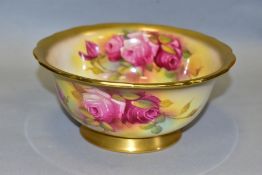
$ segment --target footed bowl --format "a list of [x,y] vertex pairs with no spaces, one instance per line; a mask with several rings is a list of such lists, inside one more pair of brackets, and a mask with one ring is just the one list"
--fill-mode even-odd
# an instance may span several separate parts
[[56,33],[39,41],[33,53],[40,64],[54,73],[57,96],[64,109],[77,121],[81,124],[80,131],[83,137],[90,142],[98,146],[112,151],[134,153],[150,152],[160,150],[178,141],[182,134],[181,129],[194,120],[205,106],[212,90],[217,77],[227,72],[235,62],[235,57],[229,47],[216,39],[194,31],[167,26],[148,24],[126,23],[102,24],[78,27]]

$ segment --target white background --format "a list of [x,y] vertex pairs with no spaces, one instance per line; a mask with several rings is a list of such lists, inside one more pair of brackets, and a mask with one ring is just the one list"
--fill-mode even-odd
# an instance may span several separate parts
[[[179,1],[171,0],[81,0],[70,1],[33,0],[0,0],[0,145],[0,174],[6,175],[19,174],[53,174],[57,175],[74,174],[196,174],[210,174],[214,175],[229,174],[262,174],[262,92],[262,68],[262,0],[222,0],[218,1],[206,0]],[[78,127],[69,120],[57,103],[52,82],[52,75],[38,66],[32,55],[32,50],[38,40],[57,31],[80,25],[99,23],[102,22],[140,22],[172,25],[195,30],[214,36],[231,46],[237,57],[237,62],[228,75],[219,78],[209,104],[199,120],[184,135],[181,142],[171,148],[158,153],[138,155],[130,155],[113,153],[99,149],[85,142],[78,133]]]

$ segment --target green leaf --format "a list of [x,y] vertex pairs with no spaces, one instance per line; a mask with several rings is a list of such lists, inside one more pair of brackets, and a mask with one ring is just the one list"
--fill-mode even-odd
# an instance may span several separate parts
[[165,71],[165,76],[168,78],[172,79],[176,79],[176,72],[170,71]]
[[167,99],[163,100],[160,102],[160,107],[164,108],[167,107],[171,106],[173,103],[171,100]]
[[113,128],[107,123],[106,122],[102,122],[101,124],[100,122],[100,126],[106,131],[113,131]]
[[124,102],[126,100],[124,98],[117,94],[113,94],[112,97],[114,99],[118,101]]
[[160,116],[156,118],[155,122],[157,123],[161,123],[165,121],[166,117],[162,115],[160,115]]
[[162,127],[158,125],[156,125],[151,129],[151,133],[155,134],[159,134],[162,130]]
[[171,42],[173,40],[167,36],[163,35],[161,35],[159,36],[159,40],[162,44],[166,44]]
[[134,93],[127,92],[123,92],[122,94],[121,92],[121,96],[126,99],[129,100],[135,100],[139,98],[140,96]]
[[141,129],[145,129],[146,130],[150,129],[156,125],[153,123],[148,123],[150,124],[142,125],[140,127]]
[[147,109],[152,107],[153,105],[151,101],[145,100],[136,100],[138,101],[133,101],[131,102],[132,104],[133,105],[140,108]]
[[171,46],[165,45],[161,45],[161,48],[166,52],[170,54],[176,54],[176,52]]
[[129,35],[130,31],[126,29],[123,29],[122,32],[125,38],[128,38],[128,33]]
[[180,114],[180,115],[186,113],[189,109],[191,105],[192,100],[189,102],[181,109]]
[[188,58],[192,55],[191,54],[189,50],[185,50],[184,52],[183,50],[183,58],[187,59]]

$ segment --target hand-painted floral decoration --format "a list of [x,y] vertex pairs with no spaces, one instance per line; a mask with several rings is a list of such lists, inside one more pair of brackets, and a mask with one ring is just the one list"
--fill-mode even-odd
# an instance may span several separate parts
[[[192,76],[196,76],[199,74],[190,74],[189,70],[184,71],[186,65],[185,63],[192,54],[181,42],[180,38],[172,35],[153,32],[137,31],[129,31],[122,34],[114,34],[100,43],[95,43],[89,40],[85,41],[85,51],[79,51],[78,53],[82,60],[88,61],[92,62],[88,69],[91,70],[94,74],[102,76],[111,81],[115,81],[124,80],[132,82],[150,82],[150,77],[152,78],[158,72],[162,71],[166,77],[171,81],[175,81],[182,77],[188,76],[190,78]],[[113,69],[111,63],[118,63]],[[148,78],[143,78],[143,76]]]
[[99,47],[94,43],[90,41],[86,41],[86,43],[85,44],[87,53],[84,53],[80,51],[79,52],[80,57],[84,58],[86,60],[91,60],[97,57],[99,53]]
[[106,43],[105,50],[109,60],[112,61],[117,61],[121,59],[121,51],[120,51],[121,49],[124,45],[124,37],[120,35],[121,36],[117,35],[119,36],[114,36]]
[[126,106],[125,102],[113,99],[110,95],[100,90],[96,89],[87,89],[85,93],[83,95],[83,100],[82,102],[84,107],[97,121],[111,123],[115,119],[121,119],[122,116],[124,112]]
[[[165,110],[170,107],[172,108],[176,107],[172,99],[162,99],[157,96],[144,91],[137,91],[133,92],[127,91],[117,91],[105,89],[100,89],[86,86],[82,86],[72,83],[74,90],[71,92],[72,98],[66,97],[64,93],[57,83],[56,86],[59,99],[63,105],[64,105],[72,112],[80,116],[79,120],[85,124],[90,126],[102,128],[106,131],[116,132],[135,127],[144,130],[149,130],[153,134],[157,134],[161,132],[162,128],[161,124],[168,118],[170,120],[177,120],[191,118],[198,110],[198,108],[193,108],[191,104],[192,100],[185,104],[178,112]],[[69,109],[68,103],[76,103],[75,110],[77,111]]]

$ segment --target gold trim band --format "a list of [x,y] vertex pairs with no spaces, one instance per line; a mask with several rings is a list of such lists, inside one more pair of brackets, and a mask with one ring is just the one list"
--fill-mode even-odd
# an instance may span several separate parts
[[89,142],[104,149],[105,149],[116,152],[131,153],[146,153],[150,152],[159,151],[172,145],[176,143],[180,139],[182,135],[182,131],[177,131],[167,134],[154,137],[144,138],[125,138],[112,136],[97,132],[90,129],[82,125],[80,128],[80,132],[83,137]]

